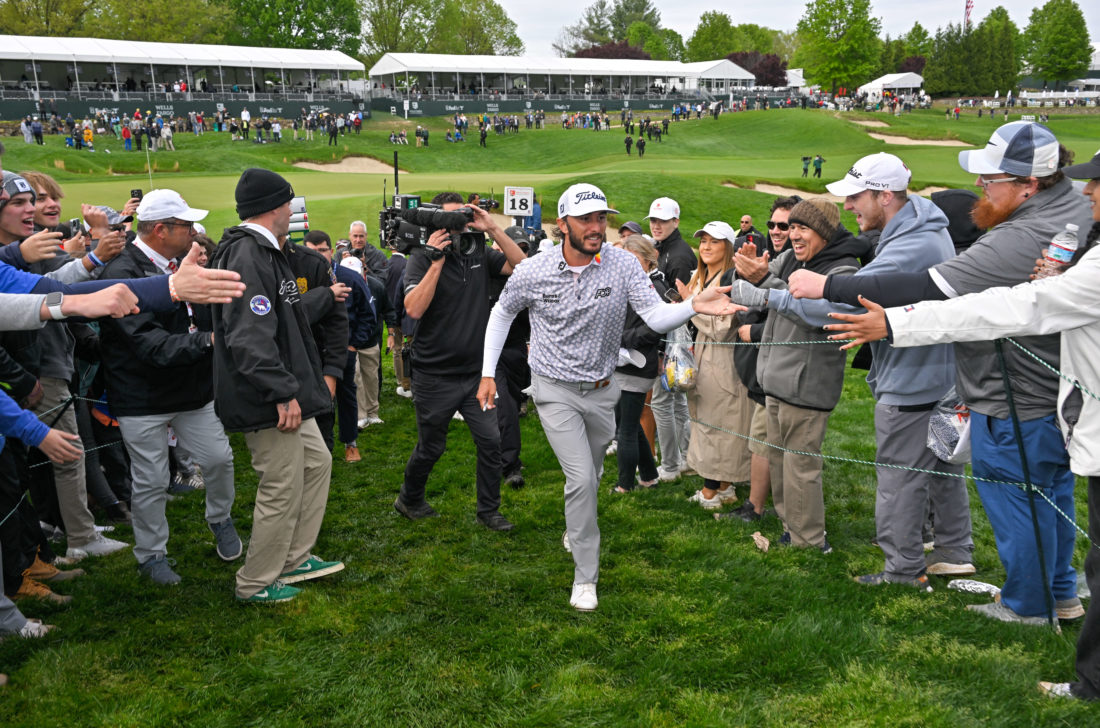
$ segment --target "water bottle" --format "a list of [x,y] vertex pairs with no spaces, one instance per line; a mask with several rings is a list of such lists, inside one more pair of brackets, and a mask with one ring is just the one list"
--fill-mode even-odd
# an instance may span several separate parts
[[1077,225],[1068,223],[1063,231],[1053,237],[1044,254],[1044,262],[1036,277],[1037,279],[1044,278],[1061,274],[1071,263],[1078,247]]

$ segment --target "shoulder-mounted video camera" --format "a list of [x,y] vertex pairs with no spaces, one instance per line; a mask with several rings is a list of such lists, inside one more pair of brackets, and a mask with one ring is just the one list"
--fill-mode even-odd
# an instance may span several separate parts
[[[422,203],[418,195],[395,195],[393,205],[382,210],[379,217],[380,240],[383,246],[408,255],[421,249],[434,260],[453,251],[468,255],[476,246],[485,244],[485,236],[483,232],[467,230],[468,225],[474,221],[474,215],[471,209],[444,210],[438,205]],[[435,231],[442,229],[452,231],[452,244],[440,252],[427,246],[428,237]]]

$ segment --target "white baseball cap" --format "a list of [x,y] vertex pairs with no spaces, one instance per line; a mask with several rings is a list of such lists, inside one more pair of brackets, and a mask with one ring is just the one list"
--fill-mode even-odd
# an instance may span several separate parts
[[579,183],[571,186],[560,196],[558,204],[558,218],[564,218],[568,216],[579,217],[595,212],[606,212],[615,214],[619,212],[609,207],[605,195],[600,189],[593,185],[585,183]]
[[1019,176],[1043,177],[1052,175],[1058,170],[1059,152],[1059,143],[1051,131],[1039,123],[1019,121],[1003,125],[995,131],[984,149],[961,151],[958,158],[960,166],[968,172],[976,174],[989,174],[1004,173]]
[[730,225],[722,221],[711,221],[704,225],[702,229],[698,230],[694,233],[694,237],[701,237],[702,233],[706,233],[715,239],[722,239],[734,242],[736,237],[736,233]]
[[173,218],[189,222],[196,222],[206,218],[208,210],[190,208],[180,195],[176,191],[165,189],[158,189],[150,192],[144,196],[136,212],[136,216],[139,221],[152,221]]
[[676,201],[667,197],[662,197],[654,200],[651,205],[647,218],[663,220],[678,219],[680,216],[680,207]]
[[340,265],[361,274],[363,273],[363,266],[361,260],[351,255],[343,257],[340,261]]
[[899,157],[888,153],[879,153],[863,157],[852,166],[843,179],[826,185],[827,190],[833,195],[844,197],[857,194],[865,190],[890,191],[902,191],[907,189],[911,178],[911,172]]

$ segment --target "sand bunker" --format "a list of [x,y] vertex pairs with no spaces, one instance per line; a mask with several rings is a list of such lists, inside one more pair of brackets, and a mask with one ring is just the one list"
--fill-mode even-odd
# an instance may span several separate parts
[[884,128],[888,128],[891,126],[884,122],[879,121],[865,120],[849,120],[855,124],[866,127]]
[[[836,203],[843,203],[845,199],[825,192],[815,193],[772,184],[760,183],[751,188],[755,191],[778,196],[786,196],[797,195],[804,198],[824,198]],[[948,189],[944,187],[929,186],[914,193],[923,196],[928,196],[935,192]],[[746,189],[725,181],[722,186],[738,189]]]
[[969,147],[973,145],[957,140],[924,140],[916,139],[900,136],[887,135],[869,132],[868,135],[873,138],[893,145],[916,146],[935,146],[958,147]]
[[344,173],[390,174],[393,170],[392,165],[368,157],[354,156],[345,158],[337,162],[325,163],[297,162],[292,166],[316,171]]

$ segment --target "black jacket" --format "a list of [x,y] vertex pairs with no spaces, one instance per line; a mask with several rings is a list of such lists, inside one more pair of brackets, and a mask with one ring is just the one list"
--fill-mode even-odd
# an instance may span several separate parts
[[375,321],[371,340],[381,345],[383,330],[383,323],[391,329],[396,326],[396,313],[387,293],[386,285],[381,278],[371,274],[366,274],[365,280],[373,300],[372,304],[375,312]]
[[694,250],[682,237],[678,227],[664,240],[657,243],[658,254],[658,269],[663,273],[665,281],[669,288],[675,289],[676,281],[679,280],[686,284],[694,273],[697,267],[697,260]]
[[[645,363],[641,368],[629,364],[617,367],[616,371],[624,374],[653,379],[658,373],[658,349],[663,336],[647,326],[641,316],[628,306],[621,342],[621,348],[637,350],[645,356]],[[668,287],[661,272],[655,269],[649,275],[651,281],[657,294],[664,300]]]
[[322,374],[341,380],[345,366],[348,341],[348,319],[346,307],[337,304],[329,289],[335,281],[335,276],[327,258],[307,247],[288,243],[285,251],[287,260],[295,275],[298,288],[322,363]]
[[215,407],[222,422],[229,431],[255,431],[275,427],[278,422],[277,404],[296,399],[301,409],[303,420],[329,412],[331,408],[329,392],[322,375],[320,358],[301,299],[295,276],[285,254],[255,231],[238,226],[226,229],[211,261],[212,267],[239,272],[246,287],[244,295],[231,303],[213,305]]
[[[173,311],[158,313],[143,312],[121,318],[105,318],[100,321],[100,351],[112,413],[116,416],[135,416],[195,410],[213,400],[213,348],[210,337],[212,326],[208,306],[192,305],[190,315],[186,304],[180,303]],[[117,257],[107,263],[103,273],[107,278],[138,278],[162,275],[154,263],[132,242],[126,246]],[[189,333],[193,321],[198,331]]]

